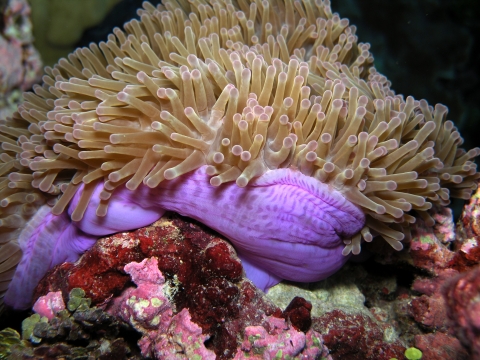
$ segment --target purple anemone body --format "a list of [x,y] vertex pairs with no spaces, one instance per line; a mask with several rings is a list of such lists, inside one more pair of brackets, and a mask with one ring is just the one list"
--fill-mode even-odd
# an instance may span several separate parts
[[[115,191],[110,201],[107,216],[100,218],[95,215],[102,184],[97,186],[82,221],[72,222],[66,213],[57,217],[42,209],[29,224],[29,231],[22,232],[24,256],[19,266],[5,298],[6,303],[17,308],[28,307],[35,286],[48,269],[61,262],[76,260],[81,253],[92,246],[97,237],[149,225],[161,217],[166,209],[195,219],[224,235],[231,241],[241,257],[247,276],[264,291],[283,279],[301,282],[320,281],[335,272],[349,259],[341,254],[344,244],[342,240],[355,234],[363,227],[365,220],[364,213],[335,190],[313,178],[291,169],[279,169],[270,171],[242,188],[231,182],[216,188],[210,185],[208,176],[203,167],[172,180],[163,182],[155,189],[142,185],[133,192],[123,187]],[[68,214],[73,212],[79,197],[77,193],[70,206]]]
[[51,207],[44,205],[37,212],[23,230],[19,237],[19,244],[23,253],[21,261],[18,265],[12,281],[4,298],[5,303],[17,309],[26,309],[31,307],[34,289],[49,269],[60,263],[76,261],[82,253],[92,247],[98,238],[85,233],[74,225],[66,213],[56,216],[51,213]]

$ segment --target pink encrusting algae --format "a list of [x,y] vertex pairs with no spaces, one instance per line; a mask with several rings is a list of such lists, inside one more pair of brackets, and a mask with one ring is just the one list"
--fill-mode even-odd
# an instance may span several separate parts
[[109,305],[108,312],[119,317],[138,331],[142,333],[142,338],[138,341],[143,357],[154,357],[158,359],[177,358],[176,353],[181,358],[214,360],[216,356],[212,351],[205,348],[204,343],[209,337],[202,334],[202,330],[199,326],[192,322],[188,309],[183,309],[177,314],[173,314],[173,305],[167,297],[165,279],[158,268],[157,258],[145,259],[140,263],[130,263],[125,266],[125,271],[129,274],[137,287],[127,289]]

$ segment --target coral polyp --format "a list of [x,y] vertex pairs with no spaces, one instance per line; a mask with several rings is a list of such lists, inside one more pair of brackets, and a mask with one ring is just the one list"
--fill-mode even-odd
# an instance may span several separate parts
[[[360,254],[362,240],[369,242],[377,235],[399,251],[409,227],[419,216],[431,226],[435,222],[428,212],[433,204],[448,205],[450,197],[469,198],[479,177],[472,159],[480,153],[477,148],[467,152],[458,148],[463,141],[453,123],[446,120],[447,108],[395,94],[386,78],[375,70],[368,44],[358,43],[355,27],[331,12],[329,0],[277,1],[166,1],[155,7],[146,1],[138,12],[140,19],[125,24],[124,30],[116,28],[107,41],[77,50],[52,68],[45,68],[44,84],[24,95],[25,101],[1,126],[1,234],[0,279],[6,292],[22,253],[33,247],[27,222],[40,206],[51,206],[51,213],[65,219],[64,228],[74,227],[81,235],[52,244],[51,259],[47,268],[85,247],[91,238],[152,223],[167,209],[198,219],[229,238],[242,256],[249,276],[264,288],[284,278],[299,281],[321,280],[342,266],[350,253]],[[16,277],[28,277],[28,271],[19,266]],[[35,253],[29,252],[30,260],[21,263],[35,262]]]

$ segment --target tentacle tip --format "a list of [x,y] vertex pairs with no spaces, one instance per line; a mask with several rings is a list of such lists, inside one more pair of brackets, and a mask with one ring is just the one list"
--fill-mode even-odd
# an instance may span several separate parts
[[391,242],[390,244],[394,250],[399,251],[401,251],[403,248],[403,244],[399,241],[394,241],[396,242]]
[[71,220],[74,222],[78,222],[82,220],[83,218],[83,212],[82,214],[78,214],[78,213],[74,211],[71,216]]
[[350,244],[347,245],[343,248],[342,253],[343,256],[347,256],[351,253],[352,249],[352,245]]
[[221,183],[221,179],[217,176],[210,178],[210,184],[215,187],[216,187],[220,186],[222,182]]
[[125,185],[128,190],[133,191],[134,191],[138,188],[139,184],[135,182],[134,182],[131,180],[130,180],[125,184],[127,185]]
[[164,175],[164,176],[166,180],[170,180],[174,179],[177,175],[175,171],[172,169],[167,169],[169,170],[165,170]]
[[237,178],[236,182],[237,186],[242,187],[240,188],[246,187],[248,183],[248,179],[246,177],[242,176],[241,176]]
[[117,99],[120,101],[126,101],[129,95],[125,92],[122,91],[117,94]]
[[380,205],[379,204],[376,208],[376,211],[375,212],[380,215],[382,215],[386,213],[386,208],[384,206]]
[[96,211],[96,215],[99,217],[105,217],[107,213],[107,210],[103,208],[98,207]]

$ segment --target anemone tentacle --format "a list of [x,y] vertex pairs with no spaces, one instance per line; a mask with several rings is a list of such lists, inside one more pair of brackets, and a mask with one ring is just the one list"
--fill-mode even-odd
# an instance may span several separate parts
[[[377,234],[397,250],[403,249],[402,240],[417,216],[433,226],[434,221],[428,212],[433,204],[448,205],[450,197],[469,198],[479,177],[472,159],[480,154],[480,149],[461,150],[462,139],[451,121],[446,121],[447,107],[394,94],[389,81],[375,70],[368,44],[358,42],[356,28],[332,12],[328,0],[277,1],[168,0],[155,7],[146,1],[138,12],[141,20],[132,20],[109,36],[107,41],[77,50],[52,68],[46,68],[43,85],[34,87],[16,113],[0,125],[2,152],[0,156],[1,226],[0,249],[3,255],[13,247],[24,222],[43,204],[50,203],[54,214],[63,213],[79,189],[83,189],[70,219],[81,221],[96,185],[103,184],[96,216],[106,216],[110,199],[117,188],[124,186],[133,192],[143,184],[151,188],[205,166],[212,187],[235,181],[242,188],[271,171],[289,169],[311,177],[337,191],[366,214],[366,222],[360,232],[344,240],[343,255],[359,254],[362,241],[371,241]],[[8,284],[19,257],[0,257],[0,281]]]

